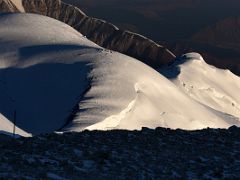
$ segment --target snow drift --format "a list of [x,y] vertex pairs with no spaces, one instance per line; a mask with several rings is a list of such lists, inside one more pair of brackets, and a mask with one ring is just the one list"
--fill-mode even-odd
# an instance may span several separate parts
[[160,72],[170,79],[179,89],[201,104],[209,108],[214,112],[219,114],[223,113],[225,117],[226,116],[230,116],[234,119],[239,120],[240,114],[240,98],[239,94],[240,84],[240,78],[232,73],[231,71],[219,69],[213,66],[208,65],[203,59],[200,54],[196,53],[188,53],[177,59],[171,66],[162,68]]
[[[239,101],[237,94],[240,89],[240,79],[232,74],[209,66],[194,54],[186,55],[184,63],[178,66],[180,71],[170,80],[153,69],[137,60],[119,53],[110,51],[100,47],[87,39],[66,24],[44,16],[29,14],[5,14],[0,16],[0,106],[0,120],[12,127],[13,111],[17,110],[17,125],[19,129],[18,133],[26,136],[25,132],[35,134],[57,131],[80,131],[86,129],[99,129],[103,130],[114,129],[139,129],[144,126],[151,128],[159,127],[179,128],[191,130],[209,127],[216,128],[226,128],[232,125],[239,125],[238,113]],[[193,85],[197,89],[192,93],[181,86],[183,79],[187,87]],[[12,132],[5,126],[0,126],[3,131]],[[174,70],[167,68],[165,72]],[[231,86],[225,89],[226,85]],[[219,99],[220,95],[224,97]]]

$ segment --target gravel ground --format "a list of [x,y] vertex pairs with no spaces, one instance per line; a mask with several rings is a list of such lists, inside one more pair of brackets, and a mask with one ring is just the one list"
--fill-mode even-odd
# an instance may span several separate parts
[[49,134],[41,135],[30,138],[22,138],[14,139],[5,135],[0,135],[0,179],[100,179],[226,179],[240,179],[240,128],[233,126],[227,130],[219,129],[208,129],[197,131],[169,130],[171,129],[158,128],[154,130],[144,128],[140,131],[126,131],[122,130],[106,131],[86,131],[79,133]]

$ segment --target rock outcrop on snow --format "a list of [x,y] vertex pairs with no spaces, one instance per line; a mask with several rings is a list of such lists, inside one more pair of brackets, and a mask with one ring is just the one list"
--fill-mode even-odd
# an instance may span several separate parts
[[[89,39],[99,45],[108,49],[114,50],[133,57],[138,59],[147,64],[153,67],[158,67],[162,65],[170,62],[174,60],[175,56],[174,54],[164,47],[145,37],[128,31],[119,30],[116,26],[105,21],[98,19],[90,17],[85,14],[79,9],[71,5],[61,2],[61,0],[22,0],[22,6],[24,7],[24,11],[28,13],[35,13],[48,16],[56,19],[68,24],[77,30]],[[0,12],[21,12],[20,8],[17,8],[11,0],[2,0],[0,7]]]

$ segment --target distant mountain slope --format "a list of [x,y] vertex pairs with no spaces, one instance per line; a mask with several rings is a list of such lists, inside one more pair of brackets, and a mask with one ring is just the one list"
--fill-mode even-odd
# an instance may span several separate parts
[[[23,6],[25,12],[30,13],[35,13],[45,15],[59,20],[68,24],[99,45],[106,48],[117,51],[122,53],[136,58],[149,65],[153,67],[158,67],[163,64],[169,63],[175,58],[174,54],[164,47],[147,38],[137,34],[128,31],[124,31],[120,30],[115,26],[105,21],[87,16],[79,9],[71,5],[66,4],[58,0],[22,0],[22,5],[20,2],[20,8],[18,11],[16,6],[13,8],[12,6],[17,3],[14,3],[9,0],[1,0],[6,3],[0,4],[0,12],[12,12],[23,11],[22,8]],[[10,6],[8,11],[7,6]]]
[[175,56],[180,56],[184,53],[193,52],[199,52],[204,58],[207,63],[219,68],[232,70],[231,71],[236,74],[240,76],[240,52],[236,48],[232,48],[224,46],[217,46],[213,44],[204,43],[203,41],[199,42],[195,41],[186,41],[182,40],[184,41],[170,42],[161,43],[163,44],[170,49],[177,55]]
[[8,0],[0,0],[1,13],[2,12],[19,12],[18,8],[16,6],[12,1]]
[[104,19],[119,26],[120,28],[125,29],[130,25],[135,27],[129,30],[137,30],[137,32],[153,39],[158,42],[161,41],[171,41],[187,39],[200,30],[229,16],[240,15],[239,9],[240,3],[238,0],[100,0],[64,0],[62,1],[75,6],[78,7],[91,16]]
[[[0,61],[0,114],[11,121],[13,117],[13,111],[17,110],[17,126],[26,132],[34,134],[50,132],[57,130],[70,131],[80,131],[84,129],[100,129],[104,130],[113,129],[140,129],[144,127],[163,127],[189,129],[199,129],[208,127],[217,128],[226,128],[232,125],[240,125],[239,119],[230,111],[222,112],[210,103],[203,103],[184,92],[169,80],[150,67],[128,56],[102,48],[87,39],[68,25],[44,16],[19,13],[21,14],[5,14],[0,16]],[[240,79],[231,73],[224,79],[220,70],[216,69],[213,72],[209,71],[217,79],[225,80],[231,87],[233,101],[220,100],[215,102],[222,106],[233,108],[232,102],[236,108],[240,106],[236,92],[240,90]],[[208,64],[203,63],[201,67],[196,66],[199,73],[208,73]],[[195,62],[202,57],[189,54],[184,56],[187,60]],[[203,78],[203,86],[215,87],[213,82]],[[181,70],[192,75],[192,69],[187,66]],[[231,92],[220,91],[221,95],[228,97]],[[206,98],[211,100],[212,91],[206,91],[208,96]],[[219,82],[218,86],[224,88],[225,84]],[[236,85],[232,86],[233,77]],[[231,116],[225,113],[232,113]]]
[[219,21],[218,22],[198,31],[187,41],[180,41],[173,43],[169,43],[163,44],[174,52],[177,56],[181,54],[186,52],[195,51],[200,52],[204,56],[208,63],[220,68],[229,69],[236,74],[240,76],[240,16],[231,16]]
[[[229,69],[236,74],[240,75],[240,58],[239,54],[240,50],[239,43],[230,43],[229,41],[239,41],[239,25],[235,19],[240,16],[240,10],[239,12],[240,0],[154,0],[100,0],[63,0],[64,2],[69,3],[81,8],[85,12],[91,16],[101,18],[113,23],[122,29],[128,29],[146,36],[167,48],[177,56],[192,51],[201,53],[207,63],[222,68]],[[196,40],[191,39],[194,36]],[[219,23],[222,23],[221,28]],[[224,43],[222,41],[224,37]]]
[[213,25],[210,26],[202,30],[201,30],[193,35],[192,40],[199,42],[206,42],[213,45],[226,47],[235,49],[233,48],[239,49],[240,47],[240,16],[236,16],[232,17],[229,17],[222,20]]

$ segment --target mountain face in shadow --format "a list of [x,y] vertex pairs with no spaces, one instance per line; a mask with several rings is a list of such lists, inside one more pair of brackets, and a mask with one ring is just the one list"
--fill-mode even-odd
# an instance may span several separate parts
[[228,17],[216,23],[201,30],[200,31],[193,35],[192,40],[202,42],[206,42],[210,44],[220,45],[222,44],[226,46],[227,46],[228,43],[230,48],[232,44],[233,45],[236,44],[236,46],[239,45],[240,41],[240,15],[238,16],[234,16]]
[[[59,0],[23,0],[22,3],[25,12],[30,13],[35,13],[48,16],[54,18],[63,22],[71,26],[77,30],[89,39],[101,46],[109,49],[117,51],[130,56],[134,57],[151,66],[157,68],[163,64],[167,64],[175,59],[175,55],[168,50],[164,47],[145,37],[138,34],[134,33],[128,31],[120,30],[112,24],[102,20],[90,17],[86,15],[79,9],[71,5],[64,3]],[[11,0],[4,0],[0,6],[0,12],[18,12],[20,11]]]
[[93,0],[63,0],[66,2],[81,8],[87,13],[92,16],[104,19],[119,26],[122,29],[127,29],[144,35],[167,47],[169,49],[177,56],[188,52],[195,51],[201,53],[209,64],[223,68],[227,68],[236,74],[240,74],[240,57],[235,55],[240,52],[239,41],[239,20],[240,14],[239,10],[240,2],[237,0],[210,0],[173,0],[169,1],[165,0],[139,0],[135,1],[119,0],[105,0],[101,1]]
[[123,25],[130,25],[136,28],[131,30],[137,30],[138,33],[145,35],[155,40],[172,40],[189,38],[193,34],[207,26],[215,23],[226,17],[236,15],[240,15],[238,8],[240,2],[236,0],[200,0],[173,0],[169,1],[165,0],[139,0],[135,1],[119,0],[105,0],[101,1],[93,0],[63,0],[64,2],[72,4],[82,9],[91,16],[101,18],[115,24],[124,29],[126,29]]
[[[100,2],[95,0],[63,0],[64,3],[59,0],[49,1],[51,0],[23,0],[22,5],[25,12],[36,13],[52,17],[68,24],[76,29],[89,39],[101,46],[134,57],[151,66],[157,68],[164,64],[172,62],[175,57],[188,52],[195,51],[201,53],[206,61],[210,64],[220,68],[229,69],[236,74],[240,75],[240,61],[238,55],[240,51],[238,31],[240,14],[238,10],[240,2],[236,0],[223,0],[219,1],[215,0],[210,1],[204,0],[183,0],[180,2],[176,0],[169,1],[163,0],[153,0],[147,1],[143,0],[135,1],[104,0]],[[22,8],[17,7],[11,0],[2,0],[0,3],[0,12],[19,12]],[[84,10],[91,16],[107,20],[111,23],[98,19],[90,17],[83,13],[80,9]],[[153,41],[145,37],[153,38]],[[140,34],[145,35],[146,37],[139,35]]]

